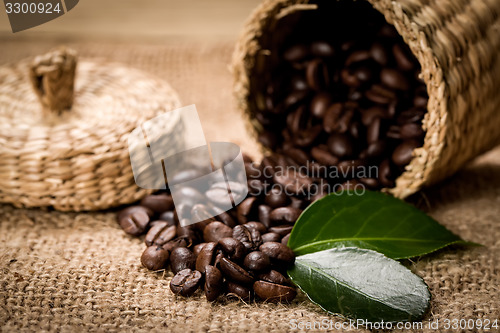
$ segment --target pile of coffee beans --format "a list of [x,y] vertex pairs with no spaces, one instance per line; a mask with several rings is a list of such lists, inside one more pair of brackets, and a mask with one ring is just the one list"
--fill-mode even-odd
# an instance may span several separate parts
[[[292,250],[286,245],[295,221],[310,201],[303,193],[307,193],[306,187],[312,185],[315,181],[291,172],[287,174],[275,173],[280,163],[285,163],[282,155],[268,156],[259,164],[253,163],[249,157],[244,156],[245,166],[248,182],[249,194],[237,207],[225,212],[216,206],[220,200],[216,194],[220,184],[214,183],[204,194],[191,187],[184,191],[195,199],[205,195],[211,202],[207,205],[195,204],[191,207],[190,215],[203,221],[182,227],[176,209],[186,209],[186,207],[174,207],[172,196],[167,192],[150,195],[144,198],[139,204],[125,208],[117,214],[117,221],[125,232],[133,236],[143,236],[146,248],[141,257],[142,265],[148,269],[154,271],[170,268],[174,275],[170,283],[170,288],[174,294],[185,296],[193,295],[199,288],[203,289],[208,301],[213,301],[223,294],[233,297],[237,297],[245,301],[260,300],[271,302],[290,302],[296,295],[296,289],[287,277],[286,271],[294,262],[295,256]],[[190,169],[185,173],[192,173]]]
[[[371,189],[395,186],[394,182],[411,160],[413,149],[422,146],[425,133],[421,126],[426,111],[428,98],[425,85],[419,77],[420,69],[419,64],[393,26],[386,23],[383,17],[367,3],[348,4],[344,1],[320,2],[317,13],[300,14],[308,18],[295,23],[296,29],[287,36],[278,36],[269,48],[270,52],[264,73],[271,74],[253,77],[253,96],[258,99],[253,111],[261,129],[258,140],[265,146],[292,159],[294,163],[303,165],[307,161],[338,170],[338,176],[324,178],[332,185],[350,181],[351,186],[360,183]],[[275,34],[279,35],[281,29],[277,28]],[[338,6],[333,8],[322,8],[325,6]]]

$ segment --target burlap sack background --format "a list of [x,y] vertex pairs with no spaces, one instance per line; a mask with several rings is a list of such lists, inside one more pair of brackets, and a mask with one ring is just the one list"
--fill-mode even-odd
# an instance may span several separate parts
[[[208,304],[203,295],[188,299],[174,297],[168,286],[171,274],[151,273],[140,266],[139,258],[144,246],[141,240],[128,237],[117,226],[113,212],[91,213],[63,213],[45,210],[16,209],[4,204],[0,209],[0,326],[2,331],[59,331],[63,332],[92,331],[254,332],[289,331],[291,319],[306,322],[337,319],[327,315],[301,295],[290,305],[252,304],[230,301]],[[485,244],[478,248],[451,248],[415,261],[411,268],[429,284],[433,298],[430,310],[424,321],[440,319],[500,319],[500,148],[479,159],[448,181],[418,194],[412,200],[444,225],[464,239]],[[69,45],[85,56],[104,57],[156,74],[167,79],[178,92],[184,105],[196,103],[208,140],[231,140],[256,157],[258,153],[256,146],[245,130],[243,119],[236,110],[232,96],[232,80],[228,68],[234,44],[233,40],[225,42],[195,44],[168,40],[162,46],[82,43]],[[47,51],[52,45],[31,40],[23,42],[0,41],[0,64]]]

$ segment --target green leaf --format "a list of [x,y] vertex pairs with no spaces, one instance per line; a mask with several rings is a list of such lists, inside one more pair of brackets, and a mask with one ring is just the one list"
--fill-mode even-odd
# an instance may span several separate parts
[[310,253],[337,247],[356,247],[370,249],[380,252],[393,259],[409,258],[426,254],[452,244],[468,244],[436,221],[411,205],[388,195],[378,192],[367,191],[362,195],[356,195],[352,192],[345,192],[341,194],[331,194],[315,202],[304,211],[295,224],[290,237],[288,244],[297,255]]
[[427,310],[430,299],[430,294],[428,288],[421,278],[417,276],[398,262],[386,257],[382,254],[369,250],[351,247],[326,250],[296,257],[296,263],[288,272],[293,282],[303,290],[311,300],[327,311],[349,317],[375,322],[385,321],[390,322],[419,320]]

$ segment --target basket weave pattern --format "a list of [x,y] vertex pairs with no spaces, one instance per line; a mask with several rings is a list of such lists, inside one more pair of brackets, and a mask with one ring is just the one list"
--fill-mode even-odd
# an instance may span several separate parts
[[[443,0],[437,1],[417,0],[392,1],[388,0],[367,0],[373,7],[384,15],[387,21],[395,27],[416,57],[422,68],[422,77],[426,84],[429,96],[428,111],[423,122],[423,127],[427,131],[423,147],[415,150],[413,159],[404,172],[396,181],[396,186],[388,191],[399,197],[405,197],[417,191],[422,187],[435,183],[451,175],[471,159],[500,143],[500,93],[500,2],[496,0]],[[249,19],[233,55],[233,71],[235,79],[235,94],[240,108],[248,115],[254,130],[258,132],[260,128],[253,119],[252,96],[250,89],[250,79],[254,74],[258,57],[268,52],[261,43],[267,34],[271,34],[276,21],[291,13],[304,10],[318,10],[313,1],[303,0],[266,0],[259,6]]]
[[77,64],[74,102],[72,108],[59,114],[55,112],[45,112],[28,78],[30,62],[25,60],[17,65],[0,67],[0,202],[10,203],[16,206],[33,207],[52,206],[56,209],[65,211],[72,210],[77,211],[103,209],[136,201],[145,195],[148,191],[140,189],[135,184],[130,164],[127,141],[129,132],[145,121],[160,113],[172,110],[181,106],[177,95],[167,83],[153,76],[115,64],[84,60]]

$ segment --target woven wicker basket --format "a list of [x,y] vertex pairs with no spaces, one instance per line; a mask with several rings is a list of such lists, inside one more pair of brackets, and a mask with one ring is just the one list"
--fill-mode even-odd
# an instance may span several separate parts
[[179,107],[180,103],[177,95],[167,83],[145,73],[118,65],[96,60],[82,60],[76,66],[76,57],[73,51],[61,49],[31,60],[27,60],[11,66],[0,67],[0,202],[9,203],[19,207],[31,207],[52,206],[56,209],[65,211],[72,210],[76,211],[103,209],[136,201],[149,192],[136,187],[131,168],[127,142],[128,134],[142,122],[159,114]]
[[[412,160],[402,175],[397,179],[395,188],[388,190],[398,197],[405,197],[417,191],[423,186],[432,184],[451,175],[472,158],[500,143],[500,0],[442,0],[438,1],[418,0],[367,0],[376,10],[383,14],[388,23],[393,24],[421,65],[422,77],[426,84],[429,96],[428,111],[422,125],[427,130],[423,147],[416,149]],[[321,10],[314,0],[266,0],[257,8],[248,21],[234,53],[233,70],[235,77],[235,92],[240,108],[248,115],[254,130],[259,131],[259,126],[253,117],[257,103],[255,92],[251,92],[251,82],[258,74],[257,64],[264,58],[270,55],[270,45],[265,45],[277,22],[290,15],[300,15],[301,11]]]

